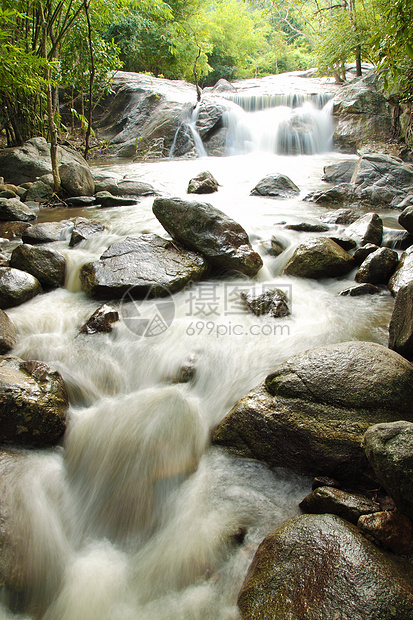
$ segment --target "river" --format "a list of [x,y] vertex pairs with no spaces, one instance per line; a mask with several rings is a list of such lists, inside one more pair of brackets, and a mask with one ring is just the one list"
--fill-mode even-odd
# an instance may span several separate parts
[[[42,212],[39,219],[63,219],[81,214],[104,223],[108,231],[69,250],[66,239],[51,245],[66,255],[68,266],[66,286],[8,311],[20,332],[14,355],[48,362],[61,372],[70,393],[70,418],[63,445],[52,450],[3,455],[2,489],[21,546],[16,561],[30,586],[26,599],[30,613],[13,612],[0,608],[2,619],[39,620],[234,620],[239,617],[235,599],[257,545],[277,524],[299,512],[298,503],[310,490],[311,480],[281,469],[272,471],[257,461],[237,458],[210,445],[211,431],[236,402],[286,358],[310,347],[354,339],[387,343],[388,324],[393,304],[390,294],[353,298],[339,296],[337,292],[354,284],[354,273],[339,280],[313,281],[282,276],[282,268],[298,242],[309,235],[285,229],[283,222],[315,221],[326,209],[301,199],[309,192],[326,186],[321,180],[324,165],[348,157],[335,153],[287,156],[256,152],[231,157],[160,161],[155,163],[98,163],[101,171],[149,182],[164,195],[185,197],[189,178],[208,169],[220,183],[219,192],[200,198],[226,212],[246,229],[254,246],[265,262],[255,281],[244,278],[220,278],[188,287],[169,300],[167,325],[157,332],[138,333],[121,304],[121,319],[110,334],[78,335],[79,328],[99,305],[81,293],[78,275],[81,264],[97,258],[115,240],[144,232],[165,233],[151,212],[151,196],[132,207]],[[239,303],[239,291],[268,286],[280,287],[288,294],[292,315],[276,320],[248,314]],[[301,189],[300,197],[281,201],[248,195],[260,178],[271,172],[286,173]],[[183,365],[192,364],[196,372],[191,382],[178,384],[170,380]],[[288,247],[278,258],[263,252],[273,234]],[[139,316],[151,319],[158,310],[157,301],[149,300],[136,305]],[[386,227],[397,227],[395,214],[384,212]]]

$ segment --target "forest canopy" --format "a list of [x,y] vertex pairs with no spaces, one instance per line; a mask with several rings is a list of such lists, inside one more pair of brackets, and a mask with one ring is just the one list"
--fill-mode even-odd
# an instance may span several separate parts
[[382,73],[387,88],[407,100],[413,99],[413,6],[410,0],[0,0],[0,93],[1,101],[0,116],[1,132],[6,134],[8,144],[17,144],[34,135],[52,135],[59,120],[59,89],[64,89],[73,113],[73,124],[80,123],[89,138],[92,132],[92,115],[94,106],[110,89],[110,78],[116,70],[142,72],[171,79],[198,80],[201,86],[213,85],[220,78],[232,80],[316,67],[321,75],[334,75],[337,81],[345,81],[347,64],[354,63],[359,74],[362,62],[374,63]]

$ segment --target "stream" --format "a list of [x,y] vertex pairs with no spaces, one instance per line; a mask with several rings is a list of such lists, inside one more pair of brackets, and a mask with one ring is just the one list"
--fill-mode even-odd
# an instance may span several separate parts
[[[215,205],[242,225],[265,262],[256,279],[222,277],[192,285],[169,299],[167,320],[161,329],[139,333],[122,304],[117,303],[121,318],[110,334],[79,335],[79,329],[100,304],[81,293],[78,271],[85,262],[96,260],[113,241],[147,232],[167,235],[151,211],[153,196],[133,206],[108,209],[94,208],[42,211],[38,221],[65,219],[79,215],[103,222],[108,230],[69,249],[67,238],[50,245],[66,256],[68,269],[65,287],[42,295],[8,312],[20,333],[13,355],[48,362],[62,374],[70,394],[70,412],[67,432],[62,445],[46,451],[3,452],[1,489],[21,544],[17,560],[30,587],[23,601],[14,601],[15,612],[0,606],[0,618],[26,620],[229,620],[240,618],[236,606],[237,594],[258,544],[278,524],[299,512],[298,503],[311,489],[311,480],[282,469],[274,471],[253,460],[238,458],[209,444],[212,431],[233,405],[281,362],[304,349],[340,341],[367,340],[387,344],[388,325],[393,306],[390,294],[354,298],[339,296],[340,291],[354,284],[354,272],[341,279],[317,281],[282,276],[283,267],[298,243],[312,234],[286,230],[284,223],[315,222],[327,209],[301,199],[311,191],[327,187],[321,180],[324,165],[350,157],[331,152],[311,155],[282,155],[256,150],[229,157],[137,163],[110,162],[94,164],[100,171],[151,183],[161,194],[185,198],[189,179],[208,169],[221,185],[217,193],[197,198]],[[239,292],[273,286],[287,293],[292,315],[278,319],[248,314],[240,303]],[[260,179],[274,171],[288,175],[300,189],[300,197],[283,200],[249,196],[251,190]],[[157,299],[136,302],[137,316],[151,321],[162,309]],[[264,252],[273,234],[288,248],[277,258]],[[173,377],[187,364],[194,366],[194,378],[188,383],[173,383]],[[381,214],[387,228],[397,228],[396,213],[384,210]],[[29,615],[18,612],[28,603]]]

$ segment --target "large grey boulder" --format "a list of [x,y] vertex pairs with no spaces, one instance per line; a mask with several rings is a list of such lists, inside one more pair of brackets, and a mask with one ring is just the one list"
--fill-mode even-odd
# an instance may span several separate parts
[[28,222],[36,219],[37,217],[34,212],[30,209],[23,203],[17,198],[12,198],[8,199],[4,198],[0,198],[0,221],[15,221]]
[[392,315],[389,326],[389,348],[395,351],[409,360],[413,362],[413,281],[398,290]]
[[73,222],[69,220],[65,220],[58,222],[44,222],[31,226],[22,234],[22,240],[24,243],[28,243],[35,245],[63,240],[73,228]]
[[377,153],[370,153],[362,156],[357,163],[353,174],[352,181],[356,186],[392,187],[396,190],[405,190],[413,186],[413,165],[404,162],[400,158],[389,155]]
[[334,164],[328,165],[324,167],[324,173],[322,177],[323,181],[331,183],[348,183],[351,181],[355,167],[358,160],[352,159],[339,162]]
[[397,252],[389,248],[381,248],[369,254],[361,265],[355,276],[355,281],[359,283],[382,284],[387,284],[390,278],[394,272],[398,264],[399,260]]
[[361,246],[365,245],[369,243],[380,246],[382,242],[383,228],[383,222],[379,215],[371,212],[366,214],[358,219],[346,229],[346,235],[356,241]]
[[150,184],[136,179],[128,178],[119,179],[115,177],[111,176],[106,173],[99,172],[94,175],[95,189],[96,192],[105,191],[109,192],[114,196],[136,196],[140,197],[149,195],[153,195],[157,193],[153,186]]
[[386,490],[394,499],[399,509],[411,519],[413,518],[413,490],[412,486],[413,466],[413,422],[400,420],[392,423],[380,423],[369,428],[363,437],[363,445],[368,459],[379,481]]
[[[402,212],[399,216],[398,221],[402,227],[403,226],[410,234],[413,234],[413,206],[407,206]],[[413,186],[413,181],[412,184]]]
[[212,193],[218,191],[219,184],[217,181],[209,171],[205,171],[200,173],[195,177],[191,179],[188,185],[187,193],[196,194],[207,194]]
[[64,256],[59,252],[53,249],[29,244],[23,244],[16,247],[11,256],[10,262],[10,266],[28,273],[35,277],[45,289],[52,288],[56,288],[64,285],[66,269],[66,262]]
[[290,178],[282,174],[270,174],[260,180],[257,184],[251,191],[251,195],[258,196],[268,196],[272,198],[288,198],[297,195],[300,191]]
[[54,445],[61,439],[66,427],[66,415],[68,407],[68,397],[65,385],[61,375],[46,364],[38,361],[24,361],[16,357],[6,356],[0,362],[0,438],[2,442],[40,447]]
[[236,222],[219,210],[207,203],[185,201],[178,198],[155,198],[153,205],[153,211],[156,217],[171,236],[185,247],[189,249],[203,254],[215,269],[238,272],[251,276],[255,276],[263,264],[260,256],[252,249],[246,231]]
[[144,234],[136,238],[127,237],[124,241],[114,243],[102,255],[98,261],[86,264],[81,268],[80,277],[83,290],[95,299],[110,299],[121,298],[127,291],[133,298],[142,298],[148,295],[152,297],[164,296],[168,290],[171,294],[180,290],[191,281],[198,281],[205,275],[208,266],[204,258],[195,252],[186,251],[167,240],[152,234]]
[[70,239],[69,245],[72,247],[85,240],[91,236],[102,233],[107,229],[104,225],[99,222],[87,219],[88,218],[79,217],[74,220],[74,225]]
[[401,418],[413,419],[411,403],[413,398],[413,365],[396,353],[379,344],[366,342],[346,342],[308,350],[289,359],[278,367],[265,381],[240,400],[220,423],[214,434],[213,441],[239,455],[264,461],[272,467],[287,467],[301,474],[326,475],[355,484],[374,478],[361,447],[361,440],[368,427],[379,422],[390,422]]
[[389,281],[388,286],[393,295],[396,295],[401,288],[406,285],[413,281],[413,246],[410,246],[402,255],[400,259],[399,263],[394,273]]
[[[8,148],[0,150],[0,168],[2,175],[9,182],[18,185],[28,182],[33,181],[38,177],[52,172],[50,152],[50,146],[43,137],[37,137],[29,140],[19,147]],[[66,147],[58,146],[57,153],[59,164],[64,163],[76,162],[88,169],[88,164],[81,155]]]
[[77,161],[73,161],[66,163],[62,163],[59,167],[59,172],[62,186],[69,196],[92,196],[95,191],[94,179],[88,166],[80,163]]
[[40,282],[32,275],[22,270],[10,267],[0,267],[0,308],[5,309],[19,305],[31,299],[38,294],[42,292],[42,288]]
[[238,598],[238,604],[243,620],[406,620],[413,618],[413,574],[411,565],[405,560],[382,552],[359,532],[355,526],[333,515],[300,515],[284,522],[266,537],[259,547],[249,568]]
[[331,239],[324,237],[319,237],[303,243],[298,246],[285,266],[284,271],[285,275],[318,279],[322,278],[337,277],[347,274],[351,269],[355,267],[355,262],[352,256]]

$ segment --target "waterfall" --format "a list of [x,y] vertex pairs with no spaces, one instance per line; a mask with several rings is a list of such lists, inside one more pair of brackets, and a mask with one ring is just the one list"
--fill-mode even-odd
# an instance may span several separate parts
[[263,93],[257,94],[247,92],[224,95],[226,99],[235,103],[248,112],[253,112],[281,106],[292,108],[298,108],[303,106],[306,102],[310,101],[317,109],[321,109],[330,101],[333,96],[331,93],[297,93],[293,92],[285,93]]
[[[266,99],[262,96],[255,98],[246,98],[244,102],[245,108],[233,105],[224,115],[224,124],[228,127],[227,142],[227,155],[237,155],[257,151],[271,152],[277,154],[303,154],[307,155],[325,152],[332,149],[333,125],[331,113],[333,101],[329,100],[321,109],[312,101],[308,100],[298,107],[293,104],[300,102],[302,96],[286,95],[284,99],[289,100],[292,105],[277,105],[277,107],[268,107]],[[320,94],[320,103],[324,99]],[[255,111],[245,111],[250,109]]]
[[169,157],[173,157],[176,153],[178,140],[181,134],[183,133],[187,135],[189,131],[189,137],[194,146],[199,157],[205,157],[207,154],[199,134],[196,127],[196,122],[198,118],[200,105],[199,101],[183,119],[180,123],[174,137],[174,139],[169,152]]

